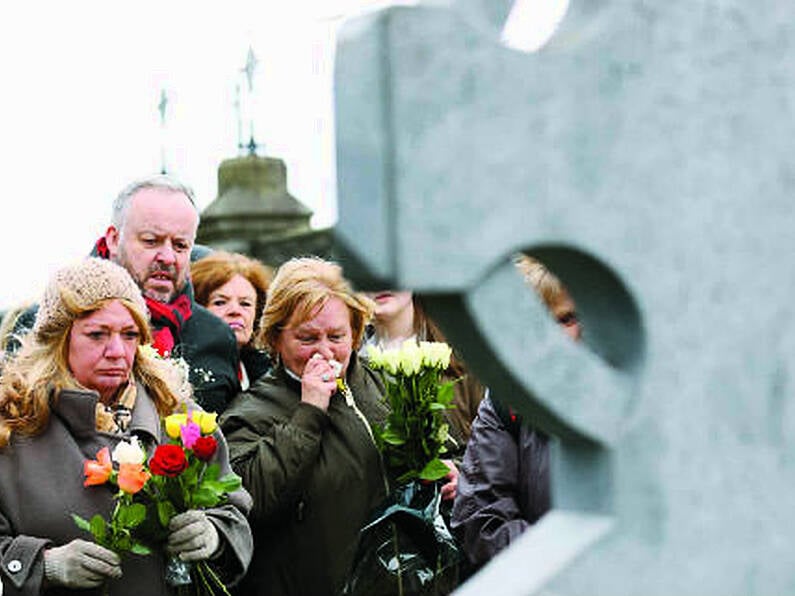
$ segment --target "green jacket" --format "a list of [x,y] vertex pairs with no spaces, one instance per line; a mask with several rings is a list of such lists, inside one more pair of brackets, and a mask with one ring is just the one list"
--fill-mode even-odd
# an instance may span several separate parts
[[250,518],[255,540],[255,551],[249,571],[240,588],[240,594],[263,595],[322,595],[336,593],[344,582],[355,552],[359,531],[373,510],[386,496],[386,481],[380,457],[365,419],[371,423],[385,421],[387,410],[381,399],[382,387],[375,374],[360,364],[354,353],[346,377],[355,403],[349,404],[340,391],[333,395],[327,412],[300,401],[300,383],[286,374],[281,366],[270,372],[234,400],[221,418],[221,426],[230,446],[230,461],[254,500]]

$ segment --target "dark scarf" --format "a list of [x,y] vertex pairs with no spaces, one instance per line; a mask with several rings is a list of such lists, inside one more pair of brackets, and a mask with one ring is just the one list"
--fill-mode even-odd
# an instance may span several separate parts
[[[144,296],[149,312],[153,330],[153,347],[164,357],[170,356],[180,336],[182,326],[190,317],[192,313],[193,298],[191,285],[188,281],[181,292],[169,303],[163,303]],[[95,244],[92,254],[108,260],[110,256],[105,237],[101,237]]]

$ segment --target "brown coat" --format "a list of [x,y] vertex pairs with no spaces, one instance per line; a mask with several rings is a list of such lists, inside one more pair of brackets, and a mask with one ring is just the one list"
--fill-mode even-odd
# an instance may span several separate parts
[[[108,519],[112,506],[113,493],[110,486],[83,487],[83,461],[94,458],[101,448],[107,446],[112,450],[122,436],[95,431],[95,407],[98,397],[94,392],[67,390],[62,392],[55,403],[49,423],[43,433],[33,437],[13,435],[10,444],[0,451],[0,578],[3,596],[42,594],[43,568],[42,550],[49,545],[63,545],[76,538],[91,540],[90,535],[77,528],[71,517],[72,512],[88,520],[98,512]],[[245,517],[252,503],[249,495],[243,490],[232,494],[231,504],[206,511],[218,530],[223,547],[221,571],[227,581],[237,581],[245,572],[253,549],[251,533]],[[158,551],[146,556],[124,555],[122,563],[123,578],[109,583],[111,596],[165,595],[171,594],[164,581],[164,558]],[[135,434],[150,453],[156,445],[166,441],[154,404],[140,385],[128,434]],[[218,431],[219,448],[217,457],[223,473],[230,471],[226,443]],[[47,590],[47,594],[70,594],[78,593],[64,588]]]

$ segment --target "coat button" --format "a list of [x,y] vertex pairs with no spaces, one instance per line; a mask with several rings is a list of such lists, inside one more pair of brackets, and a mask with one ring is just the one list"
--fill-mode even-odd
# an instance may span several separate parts
[[12,573],[16,573],[22,570],[22,564],[19,560],[13,559],[15,560],[10,561],[7,566],[8,571]]

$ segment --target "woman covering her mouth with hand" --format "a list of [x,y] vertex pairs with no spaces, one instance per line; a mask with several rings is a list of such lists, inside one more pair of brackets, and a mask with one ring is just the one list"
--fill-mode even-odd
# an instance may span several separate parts
[[274,368],[232,402],[220,421],[229,442],[232,465],[255,500],[250,519],[255,536],[254,558],[241,593],[278,595],[335,594],[341,588],[355,552],[359,531],[372,511],[386,496],[386,480],[369,424],[384,421],[388,412],[380,397],[382,389],[376,375],[360,364],[356,352],[362,340],[365,323],[371,316],[373,303],[362,294],[354,293],[337,265],[318,258],[295,258],[280,266],[271,284],[259,334],[275,361]]

